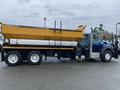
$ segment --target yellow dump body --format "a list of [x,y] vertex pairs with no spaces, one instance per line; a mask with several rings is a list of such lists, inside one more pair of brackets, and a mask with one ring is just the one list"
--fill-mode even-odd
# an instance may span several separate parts
[[51,40],[66,41],[81,41],[79,40],[83,39],[84,35],[84,31],[85,27],[82,26],[75,30],[60,29],[48,28],[31,27],[29,26],[20,26],[14,25],[2,24],[2,33],[4,37],[4,38],[9,39],[25,39],[40,40]]

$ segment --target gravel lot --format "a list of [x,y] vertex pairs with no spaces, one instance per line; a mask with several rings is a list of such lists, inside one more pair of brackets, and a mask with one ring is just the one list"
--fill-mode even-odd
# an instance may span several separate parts
[[35,66],[27,65],[27,63],[24,64],[20,66],[14,67],[9,67],[5,64],[4,63],[0,63],[0,90],[120,90],[120,59],[116,60],[113,59],[110,63],[105,63],[98,61],[88,62],[82,61],[84,62],[72,62],[67,60],[59,62],[56,58],[50,58],[48,61],[44,62],[40,65]]

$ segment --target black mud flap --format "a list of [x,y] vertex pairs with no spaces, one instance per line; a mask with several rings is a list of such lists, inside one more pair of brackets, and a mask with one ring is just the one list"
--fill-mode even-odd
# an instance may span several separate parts
[[4,53],[5,52],[1,51],[1,62],[4,61]]
[[119,43],[117,39],[116,37],[116,39],[114,49],[114,58],[118,59],[119,58],[118,47],[118,43]]
[[4,61],[4,54],[1,43],[0,45],[0,49],[1,55],[1,62]]
[[118,52],[118,48],[115,47],[114,50],[114,58],[118,59],[119,57]]

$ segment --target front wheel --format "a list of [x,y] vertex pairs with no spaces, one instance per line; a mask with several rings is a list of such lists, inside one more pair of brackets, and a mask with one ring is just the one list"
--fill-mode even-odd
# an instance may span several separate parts
[[112,51],[108,50],[105,50],[102,55],[101,58],[103,62],[110,62],[112,58]]

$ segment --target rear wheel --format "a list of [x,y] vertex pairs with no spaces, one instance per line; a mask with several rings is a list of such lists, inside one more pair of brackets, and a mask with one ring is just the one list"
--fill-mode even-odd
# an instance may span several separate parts
[[21,58],[21,54],[19,52],[15,51],[12,51],[8,52],[5,56],[5,63],[9,66],[16,66],[21,64],[22,62]]
[[36,51],[31,51],[28,55],[27,57],[29,64],[33,65],[37,65],[41,63],[42,59],[42,56],[40,52]]
[[105,50],[102,55],[101,57],[103,58],[101,58],[103,62],[107,62],[111,61],[112,57],[112,52],[109,50]]

